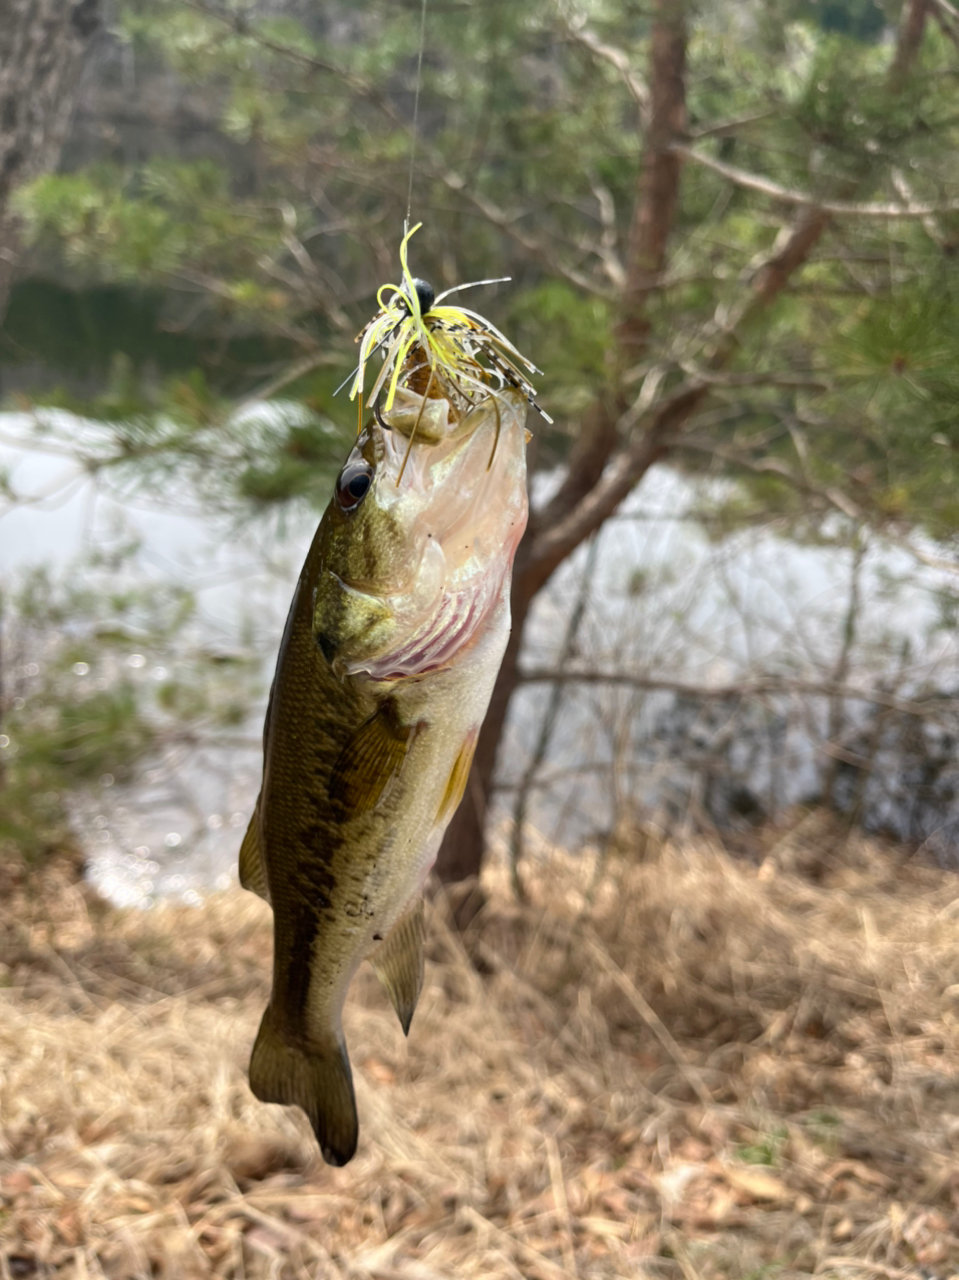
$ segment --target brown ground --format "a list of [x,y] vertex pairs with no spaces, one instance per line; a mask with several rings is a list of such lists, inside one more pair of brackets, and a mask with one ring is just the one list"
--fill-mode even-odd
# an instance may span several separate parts
[[244,1067],[269,984],[269,911],[239,889],[196,909],[169,908],[146,914],[107,910],[50,873],[45,908],[6,884],[0,909],[0,1277],[330,1277],[408,1280],[469,1277],[594,1278],[896,1277],[933,1280],[959,1276],[959,877],[931,871],[810,815],[790,832],[770,833],[759,871],[700,843],[679,847],[628,839],[590,900],[594,864],[552,852],[537,867],[529,905],[516,906],[495,867],[489,877],[490,904],[463,942],[433,909],[427,981],[408,1044],[369,971],[357,981],[347,1019],[362,1125],[359,1155],[343,1171],[323,1167],[301,1115],[254,1102]]

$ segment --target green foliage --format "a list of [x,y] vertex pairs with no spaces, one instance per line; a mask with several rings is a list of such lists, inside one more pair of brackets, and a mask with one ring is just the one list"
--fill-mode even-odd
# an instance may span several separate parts
[[783,1150],[789,1139],[788,1129],[780,1125],[767,1134],[758,1134],[754,1142],[744,1143],[737,1147],[736,1154],[744,1163],[775,1166],[781,1161]]
[[243,496],[263,505],[284,502],[295,497],[305,497],[315,506],[326,506],[329,478],[341,461],[343,452],[342,441],[332,424],[325,419],[312,419],[305,422],[284,424],[274,432],[272,440],[260,456],[252,459],[239,475],[237,488]]
[[795,15],[817,24],[825,31],[840,33],[862,41],[877,41],[891,23],[893,17],[886,12],[887,7],[876,0],[803,0],[795,6]]
[[[98,165],[80,173],[44,175],[17,193],[13,201],[30,243],[55,242],[70,265],[97,274],[109,263],[110,277],[142,284],[170,282],[171,277],[187,281],[193,271],[207,274],[218,303],[240,320],[254,311],[282,310],[288,301],[285,291],[252,276],[257,256],[275,252],[282,239],[282,217],[278,209],[264,205],[236,205],[225,170],[210,162],[184,163],[160,157],[129,173],[111,165]],[[224,271],[230,277],[224,281],[217,279]]]
[[522,350],[535,343],[537,362],[543,371],[544,405],[557,408],[562,413],[569,414],[585,407],[604,375],[606,358],[610,342],[610,307],[601,299],[579,293],[565,282],[552,280],[527,290],[517,299],[510,312],[510,333],[515,334]]
[[176,738],[232,728],[244,719],[257,688],[255,658],[247,654],[222,655],[191,639],[195,607],[191,593],[175,586],[137,585],[127,570],[136,545],[128,543],[76,566],[62,579],[54,578],[48,570],[34,570],[0,598],[0,823],[0,854],[35,864],[70,844],[69,802],[77,793],[130,783],[151,757]]
[[[419,22],[417,7],[335,1],[300,21],[288,13],[259,17],[239,2],[211,8],[175,0],[123,0],[118,27],[138,66],[181,81],[210,130],[203,155],[154,154],[41,178],[19,195],[19,209],[30,243],[86,287],[155,291],[160,323],[198,350],[149,368],[142,342],[116,346],[129,363],[97,356],[108,382],[98,397],[58,399],[111,424],[86,446],[93,465],[153,483],[178,471],[198,485],[203,500],[261,506],[320,499],[353,426],[353,408],[331,393],[356,358],[353,339],[375,309],[375,288],[395,275],[409,176]],[[542,460],[563,458],[587,404],[610,391],[613,343],[643,146],[641,115],[617,59],[645,74],[649,17],[645,6],[596,0],[580,15],[590,33],[618,56],[600,56],[552,0],[515,8],[491,1],[430,10],[422,69],[411,213],[426,223],[413,246],[413,270],[440,288],[508,273],[513,283],[466,299],[512,336],[544,369],[542,401],[558,420],[555,432],[535,423]],[[782,463],[814,491],[841,489],[870,519],[921,524],[945,539],[959,535],[957,381],[950,358],[959,337],[959,215],[929,221],[841,217],[760,324],[742,328],[730,371],[741,383],[717,388],[708,409],[711,437],[749,463]],[[959,70],[953,45],[929,22],[916,73],[892,91],[885,29],[898,21],[899,6],[866,0],[767,0],[745,13],[732,1],[693,12],[687,81],[689,122],[699,150],[772,181],[834,201],[954,200],[959,157]],[[695,164],[686,164],[667,274],[649,303],[649,365],[660,369],[662,391],[713,357],[717,320],[748,294],[754,270],[797,211]],[[803,523],[810,537],[827,509],[768,471],[746,474],[743,494],[717,513],[713,531],[773,511]],[[279,391],[304,409],[277,422],[232,415],[230,400],[253,393],[305,354],[316,368]],[[703,465],[703,451],[682,456],[688,466]]]

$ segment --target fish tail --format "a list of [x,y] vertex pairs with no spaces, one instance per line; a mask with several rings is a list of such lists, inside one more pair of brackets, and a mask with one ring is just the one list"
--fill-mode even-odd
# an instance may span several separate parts
[[260,1101],[300,1106],[307,1115],[316,1135],[324,1160],[335,1167],[345,1165],[355,1154],[358,1138],[358,1119],[349,1060],[343,1040],[331,1036],[327,1043],[311,1044],[308,1051],[286,1038],[277,1029],[271,1004],[265,1012],[253,1049],[249,1071],[250,1087]]

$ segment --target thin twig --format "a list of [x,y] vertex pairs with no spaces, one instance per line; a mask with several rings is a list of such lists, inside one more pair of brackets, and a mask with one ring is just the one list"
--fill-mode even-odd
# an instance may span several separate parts
[[517,675],[519,683],[568,683],[616,685],[653,692],[668,692],[693,699],[757,698],[795,694],[847,699],[883,707],[918,718],[932,718],[944,710],[956,708],[956,700],[948,697],[938,697],[927,702],[918,702],[896,697],[879,690],[869,690],[850,685],[788,678],[768,677],[721,685],[704,685],[675,679],[651,677],[638,672],[563,667],[559,668],[522,668]]
[[921,204],[906,202],[862,202],[824,199],[796,189],[786,187],[760,175],[727,164],[683,143],[673,143],[672,150],[679,156],[714,172],[739,186],[787,204],[815,209],[832,217],[852,216],[882,219],[925,218],[938,214],[959,212],[959,199],[933,204]]
[[681,1048],[653,1008],[631,980],[610,955],[598,937],[590,931],[588,941],[590,950],[599,964],[618,986],[633,1007],[669,1054],[705,1108],[710,1110],[714,1104],[712,1096],[698,1071],[689,1061]]

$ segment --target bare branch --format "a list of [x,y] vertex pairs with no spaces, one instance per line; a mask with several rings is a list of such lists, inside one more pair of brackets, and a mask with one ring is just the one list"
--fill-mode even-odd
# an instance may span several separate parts
[[625,270],[617,252],[617,229],[615,204],[609,188],[594,175],[589,182],[598,206],[600,222],[602,229],[600,241],[597,247],[605,272],[616,289],[620,290],[624,286],[626,278]]
[[231,410],[230,417],[234,418],[243,413],[259,402],[269,400],[286,387],[316,368],[327,365],[334,366],[342,363],[339,356],[326,350],[312,352],[297,361],[287,365],[276,377],[261,385],[234,406]]
[[728,373],[700,367],[691,361],[681,360],[678,365],[691,380],[700,381],[712,387],[728,388],[751,387],[771,387],[794,388],[821,391],[828,391],[833,388],[833,384],[815,376],[784,372]]
[[[855,522],[876,525],[876,520],[870,521],[868,511],[853,501],[847,494],[833,486],[817,486],[805,476],[797,476],[780,458],[752,458],[709,438],[700,438],[685,434],[671,442],[665,442],[666,447],[686,448],[710,454],[731,466],[755,474],[775,476],[791,487],[832,507]],[[959,576],[959,562],[931,553],[887,526],[882,529],[883,539],[904,551],[918,562],[939,571]]]
[[[631,447],[621,449],[575,506],[564,514],[551,503],[544,514],[551,519],[543,521],[530,546],[520,571],[528,586],[535,590],[542,586],[558,565],[614,512],[649,468],[663,456],[666,450],[666,436],[679,431],[708,393],[708,389],[703,383],[684,383],[677,391],[659,404],[649,416],[648,425]],[[628,420],[630,410],[621,417]]]
[[777,113],[772,110],[762,111],[724,121],[720,121],[710,125],[688,130],[686,135],[687,139],[693,141],[732,134],[751,124],[768,119]]
[[[480,194],[458,174],[448,170],[434,169],[429,175],[440,181],[461,198],[467,200],[488,222],[497,227],[536,260],[547,266],[551,272],[561,276],[585,292],[609,299],[616,296],[612,290],[600,284],[596,279],[569,266],[558,259],[554,249],[518,226],[521,220],[532,211],[507,212],[488,198]],[[606,256],[599,245],[582,245],[583,251],[597,256],[604,261]]]
[[959,11],[946,0],[932,0],[934,16],[944,34],[959,50]]
[[774,476],[794,489],[833,507],[852,520],[862,523],[866,518],[864,511],[845,494],[831,486],[818,487],[807,479],[796,475],[781,459],[768,457],[762,458],[752,458],[709,438],[699,438],[689,435],[685,435],[673,442],[676,446],[711,455],[727,464],[758,475]]
[[399,114],[385,95],[371,82],[352,71],[267,36],[252,25],[248,15],[219,6],[211,0],[184,0],[188,7],[225,26],[238,36],[248,39],[267,51],[312,70],[333,76],[343,82],[381,110],[396,126],[411,132],[411,122]]
[[621,74],[631,95],[644,115],[649,110],[650,94],[648,86],[633,69],[625,52],[603,42],[580,21],[574,20],[567,25],[567,30],[572,40],[582,45],[597,56],[614,66]]
[[806,263],[831,222],[829,214],[818,208],[811,208],[803,211],[794,225],[782,227],[770,254],[752,273],[749,290],[732,305],[717,308],[716,327],[721,336],[710,359],[711,368],[718,369],[729,359],[736,347],[739,331],[766,309],[782,292],[798,269]]
[[678,156],[707,168],[739,186],[791,205],[811,208],[830,217],[852,216],[892,220],[908,218],[924,218],[938,214],[959,212],[959,199],[935,204],[923,204],[912,202],[867,202],[823,200],[809,193],[785,187],[759,175],[727,164],[682,143],[674,143],[672,149]]
[[833,699],[838,697],[884,707],[902,714],[930,719],[945,710],[955,711],[955,700],[944,696],[921,702],[900,698],[881,690],[861,688],[843,683],[825,682],[771,676],[723,685],[703,685],[674,679],[653,677],[636,672],[564,666],[556,668],[525,668],[518,672],[519,683],[590,684],[621,686],[651,692],[668,692],[695,699],[757,698],[790,694],[799,694]]
[[[903,171],[897,168],[893,168],[890,175],[892,184],[904,205],[913,207],[916,203],[915,197]],[[930,214],[921,218],[923,228],[928,236],[939,249],[944,250],[950,247],[949,241],[943,234],[937,219]]]

